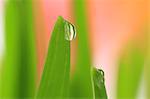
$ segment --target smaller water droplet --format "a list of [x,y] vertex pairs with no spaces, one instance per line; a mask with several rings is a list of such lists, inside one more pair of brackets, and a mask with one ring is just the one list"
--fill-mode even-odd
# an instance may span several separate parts
[[104,71],[101,69],[97,69],[97,72],[102,76],[99,76],[99,80],[102,84],[103,83],[105,82],[104,75]]
[[104,71],[100,69],[97,70],[101,73],[101,75],[105,76],[104,75]]
[[70,41],[76,38],[76,33],[75,26],[70,23],[71,22],[65,21],[65,39],[69,41]]

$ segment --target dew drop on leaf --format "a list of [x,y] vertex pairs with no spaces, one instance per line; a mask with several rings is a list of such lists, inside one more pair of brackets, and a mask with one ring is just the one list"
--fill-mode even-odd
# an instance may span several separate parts
[[65,31],[65,39],[69,41],[70,41],[76,38],[76,33],[75,26],[67,21],[65,21],[65,27],[64,25]]

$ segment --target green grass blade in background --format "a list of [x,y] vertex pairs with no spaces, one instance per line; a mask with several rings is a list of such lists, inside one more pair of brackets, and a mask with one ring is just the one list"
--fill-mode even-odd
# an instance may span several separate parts
[[[146,36],[145,34],[145,39],[147,39],[147,54],[148,52],[147,56],[144,70],[144,74],[146,83],[146,99],[150,99],[150,93],[149,95],[150,89],[150,75],[149,77],[150,73],[150,20],[148,20],[145,27],[146,27],[146,32],[145,30]],[[146,43],[146,42],[145,41],[145,43]]]
[[108,98],[107,95],[105,86],[104,82],[105,84],[104,73],[101,69],[92,68],[94,69],[92,69],[93,79],[94,88],[95,98],[93,99],[107,99]]
[[[145,78],[146,84],[146,99],[150,99],[150,93],[149,95],[150,89],[150,75],[149,77],[150,73],[150,54],[149,52],[148,57],[146,61],[146,64],[144,72],[145,74],[145,76],[146,80]],[[149,51],[150,51],[150,50],[149,49]]]
[[36,77],[35,79],[36,67],[36,62],[34,36],[32,14],[32,1],[30,0],[7,0],[6,4],[5,5],[5,24],[6,50],[6,54],[4,62],[4,67],[2,71],[3,71],[2,78],[2,96],[0,96],[1,97],[4,99],[7,98],[15,99],[28,98],[33,98],[33,97],[35,93],[35,83]]
[[124,51],[126,51],[123,55],[120,60],[119,71],[118,75],[117,94],[117,99],[125,98],[132,99],[136,99],[137,94],[138,90],[139,82],[141,78],[142,70],[143,72],[144,62],[145,62],[144,59],[144,53],[139,47],[134,44],[135,45],[131,45],[127,48],[128,49]]
[[[150,99],[150,93],[149,95],[150,89],[150,76],[149,78],[150,72],[150,53],[148,53],[148,58],[146,60],[146,65],[144,71],[145,76],[144,74],[145,77],[146,85],[146,99]],[[150,51],[150,50],[149,49],[149,51]]]
[[0,56],[0,98],[2,95],[2,88],[1,90],[2,86],[2,68],[3,64],[2,66],[3,62],[1,58]]
[[46,61],[40,84],[36,98],[39,99],[43,98],[50,99],[54,99],[59,98],[57,99],[62,99],[67,96],[68,92],[69,84],[70,64],[70,41],[66,40],[65,37],[65,21],[62,17],[58,17],[58,19],[55,25],[51,38],[49,45],[49,47]]
[[93,97],[93,91],[91,79],[91,63],[89,46],[88,33],[88,26],[87,21],[86,10],[85,3],[86,5],[86,0],[73,0],[74,10],[75,19],[78,36],[78,50],[77,48],[78,53],[77,60],[77,64],[75,68],[75,72],[74,72],[71,84],[70,91],[70,97],[75,98],[81,98],[92,99]]

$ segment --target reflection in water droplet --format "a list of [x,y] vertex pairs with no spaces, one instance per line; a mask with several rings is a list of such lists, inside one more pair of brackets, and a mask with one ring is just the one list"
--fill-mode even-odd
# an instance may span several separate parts
[[76,31],[74,25],[73,25],[67,21],[65,21],[65,39],[69,41],[70,41],[76,38]]

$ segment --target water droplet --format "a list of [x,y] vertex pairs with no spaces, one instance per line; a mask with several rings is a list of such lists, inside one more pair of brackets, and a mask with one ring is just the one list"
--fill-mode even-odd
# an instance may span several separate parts
[[104,71],[100,69],[97,70],[101,73],[102,76],[104,76]]
[[101,69],[97,69],[97,71],[99,74],[99,80],[102,84],[103,83],[105,82],[104,75],[104,71]]
[[65,39],[69,41],[70,41],[76,38],[76,33],[75,26],[70,23],[67,21],[65,21]]

